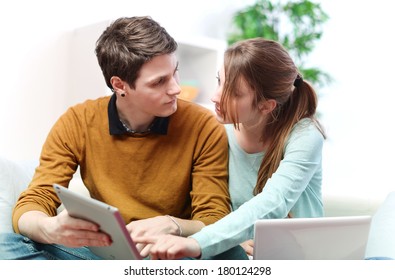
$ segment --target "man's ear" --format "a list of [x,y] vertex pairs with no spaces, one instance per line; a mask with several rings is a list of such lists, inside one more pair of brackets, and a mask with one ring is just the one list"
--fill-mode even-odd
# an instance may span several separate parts
[[269,100],[262,101],[258,106],[259,110],[263,113],[268,114],[272,112],[276,107],[277,106],[277,102],[273,99],[267,99]]
[[125,82],[117,76],[112,76],[110,80],[112,86],[115,92],[124,92],[125,90]]

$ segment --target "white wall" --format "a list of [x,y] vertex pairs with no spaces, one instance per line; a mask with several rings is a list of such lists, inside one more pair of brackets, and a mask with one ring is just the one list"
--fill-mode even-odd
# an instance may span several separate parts
[[369,199],[383,199],[389,191],[395,191],[395,183],[393,179],[395,172],[395,166],[393,162],[395,157],[394,135],[395,89],[393,84],[395,80],[395,57],[393,35],[393,28],[395,21],[390,1],[378,0],[376,1],[321,1],[324,9],[328,12],[331,18],[326,26],[324,35],[311,59],[312,63],[323,68],[333,76],[335,80],[331,86],[323,90],[320,102],[320,110],[323,114],[323,121],[329,137],[325,147],[324,162],[325,178],[323,188],[325,192],[334,195],[361,197]]
[[[20,159],[37,158],[49,129],[62,112],[77,100],[69,90],[72,83],[68,80],[70,61],[69,52],[72,33],[74,29],[100,22],[115,19],[121,16],[149,15],[162,24],[175,38],[189,34],[203,35],[213,37],[224,38],[229,17],[234,9],[249,1],[238,0],[228,1],[224,0],[216,1],[204,0],[194,1],[172,0],[167,1],[155,0],[134,1],[130,0],[82,0],[55,1],[47,0],[20,0],[3,3],[0,12],[0,32],[2,36],[0,47],[0,80],[2,87],[0,94],[0,126],[2,137],[0,137],[0,155],[11,158]],[[86,99],[81,95],[81,101]]]
[[[91,0],[78,1],[20,0],[3,3],[0,12],[0,30],[2,37],[0,48],[0,80],[2,87],[0,94],[0,156],[18,159],[29,159],[38,157],[42,144],[50,128],[59,115],[77,99],[69,91],[70,83],[67,79],[70,64],[69,57],[70,38],[74,29],[121,16],[150,15],[161,23],[175,38],[188,34],[202,35],[224,39],[230,16],[235,9],[252,2],[243,0],[194,1],[176,0],[171,1],[153,0],[138,1],[126,0],[97,1]],[[331,18],[326,26],[324,35],[311,58],[311,63],[329,72],[336,79],[332,85],[322,90],[319,108],[329,137],[324,150],[324,190],[325,194],[381,199],[395,187],[392,181],[393,167],[392,160],[395,156],[392,118],[394,99],[394,46],[391,42],[393,19],[391,1],[380,0],[366,1],[320,1]]]

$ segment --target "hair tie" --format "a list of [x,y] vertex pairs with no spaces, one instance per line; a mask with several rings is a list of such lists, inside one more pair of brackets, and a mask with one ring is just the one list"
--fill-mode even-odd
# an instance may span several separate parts
[[299,87],[303,82],[303,78],[298,74],[293,84],[295,87]]

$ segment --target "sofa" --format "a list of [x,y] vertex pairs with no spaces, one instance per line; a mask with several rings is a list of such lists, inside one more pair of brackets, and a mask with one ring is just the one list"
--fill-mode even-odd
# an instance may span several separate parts
[[[395,191],[388,194],[385,200],[382,202],[348,198],[323,196],[325,216],[345,216],[368,215],[372,216],[371,228],[366,250],[366,258],[386,258],[395,259]],[[38,161],[16,161],[0,157],[0,234],[4,232],[13,232],[11,218],[13,206],[18,198],[19,194],[26,188],[30,181],[38,164]],[[77,192],[87,195],[89,194],[77,172],[69,184],[69,188]]]
[[[17,200],[20,194],[28,185],[33,176],[35,169],[38,164],[37,160],[26,161],[13,160],[2,157],[0,157],[0,233],[5,232],[13,232],[11,217],[13,206]],[[69,184],[69,188],[77,192],[87,195],[89,194],[82,181],[78,171]]]
[[374,259],[377,258],[384,258],[395,259],[395,191],[389,193],[384,201],[373,215],[371,225],[369,237],[366,250],[365,257]]

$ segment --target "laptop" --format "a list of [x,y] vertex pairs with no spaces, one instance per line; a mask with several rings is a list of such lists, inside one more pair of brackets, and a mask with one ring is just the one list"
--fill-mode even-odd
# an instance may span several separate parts
[[72,191],[60,185],[54,184],[53,186],[56,193],[67,210],[70,216],[83,219],[88,220],[100,225],[100,230],[110,235],[113,243],[109,246],[99,247],[88,247],[95,254],[105,259],[120,260],[138,260],[142,259],[126,228],[124,221],[117,208],[97,200]]
[[271,219],[258,220],[255,224],[254,231],[254,252],[253,259],[258,260],[362,260],[365,256],[365,251],[369,234],[371,220],[371,216],[343,216],[341,217],[301,218]]

